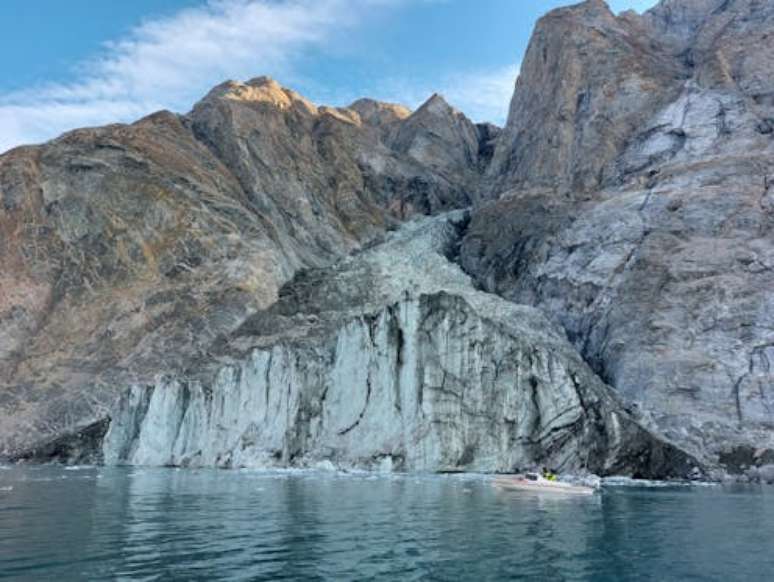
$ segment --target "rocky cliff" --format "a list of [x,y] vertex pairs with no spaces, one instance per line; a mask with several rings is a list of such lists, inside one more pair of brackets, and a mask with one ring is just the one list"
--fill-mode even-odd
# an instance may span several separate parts
[[8,455],[44,437],[52,437],[106,417],[122,387],[205,358],[212,340],[238,327],[251,314],[276,302],[280,288],[299,268],[322,267],[354,251],[412,215],[470,205],[469,186],[479,174],[477,128],[437,97],[413,114],[399,106],[361,101],[346,109],[319,107],[266,77],[244,83],[228,82],[214,89],[184,117],[163,111],[131,125],[74,131],[46,145],[16,149],[0,157],[0,451]]
[[109,463],[187,466],[333,466],[405,471],[506,471],[543,464],[569,471],[590,470],[601,473],[632,473],[644,476],[689,475],[696,465],[691,458],[638,425],[609,389],[591,372],[566,341],[534,308],[516,305],[474,289],[470,281],[445,255],[458,241],[464,212],[410,223],[375,248],[327,269],[301,273],[285,288],[279,301],[270,309],[254,315],[214,351],[210,364],[191,375],[161,377],[152,385],[134,385],[116,407],[104,444],[104,460]]
[[159,113],[132,125],[75,131],[43,146],[16,149],[0,158],[0,448],[5,455],[30,458],[100,459],[110,463],[237,466],[315,465],[445,471],[505,471],[537,464],[657,477],[688,475],[698,466],[736,470],[764,461],[774,444],[772,280],[774,249],[770,187],[774,130],[774,2],[754,0],[664,0],[649,12],[614,15],[602,0],[589,0],[541,18],[526,54],[505,128],[472,123],[436,94],[413,113],[401,106],[363,99],[344,109],[318,106],[267,78],[220,84],[186,115]]
[[[772,169],[772,93],[774,2],[667,0],[644,15],[613,15],[602,2],[591,1],[554,12],[539,23],[525,60],[508,121],[489,172],[494,201],[477,212],[462,249],[463,265],[486,289],[516,302],[536,305],[566,330],[569,338],[595,371],[643,412],[650,424],[706,459],[721,460],[736,448],[760,453],[774,445],[772,298],[773,219],[770,180]],[[543,94],[556,95],[556,100],[537,100]]]

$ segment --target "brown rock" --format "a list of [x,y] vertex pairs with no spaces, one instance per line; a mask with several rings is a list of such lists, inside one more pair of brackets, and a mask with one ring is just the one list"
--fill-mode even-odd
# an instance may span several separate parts
[[[379,126],[409,124],[405,108],[373,102],[357,102],[352,109],[321,108],[264,76],[246,83],[228,82],[217,87],[185,117],[161,111],[134,124],[75,131],[42,146],[14,150],[0,159],[0,454],[44,438],[70,432],[104,418],[117,393],[130,382],[149,382],[158,371],[178,370],[205,356],[212,340],[238,326],[247,316],[276,302],[279,289],[299,268],[325,265],[378,237],[398,219],[420,212],[466,204],[459,187],[437,169],[388,144]],[[410,131],[418,136],[425,130],[456,137],[463,119],[460,114],[411,122]],[[447,150],[438,142],[439,155],[456,155],[457,141]],[[452,163],[435,160],[439,169]],[[478,172],[473,158],[470,172]]]

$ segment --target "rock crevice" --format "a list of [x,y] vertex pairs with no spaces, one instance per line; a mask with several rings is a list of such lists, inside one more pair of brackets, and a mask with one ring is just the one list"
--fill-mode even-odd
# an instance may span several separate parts
[[[416,110],[364,98],[346,107],[322,107],[265,77],[218,85],[185,116],[162,111],[132,124],[77,130],[41,146],[19,148],[0,157],[0,456],[103,457],[109,463],[238,466],[334,465],[415,470],[510,470],[530,464],[654,476],[683,475],[696,463],[734,469],[738,451],[773,450],[770,347],[774,342],[774,216],[768,177],[774,174],[774,4],[757,0],[663,0],[649,12],[614,14],[603,0],[590,0],[550,12],[539,21],[525,56],[505,128],[473,123],[437,94]],[[104,447],[86,453],[106,429]]]
[[[697,462],[640,425],[625,411],[613,392],[592,373],[563,338],[536,310],[515,305],[475,290],[460,269],[444,257],[444,250],[459,234],[459,222],[465,222],[465,212],[409,224],[380,245],[335,265],[333,273],[305,274],[299,282],[304,293],[285,291],[281,301],[218,347],[218,361],[174,380],[163,378],[153,387],[150,402],[137,431],[137,416],[143,416],[143,387],[133,388],[116,411],[104,444],[104,457],[108,463],[236,467],[317,466],[326,462],[338,467],[419,471],[511,471],[545,463],[563,470],[587,470],[605,474],[615,470],[663,478],[689,475]],[[643,453],[662,460],[643,465],[629,456],[627,447],[640,447]],[[357,273],[369,273],[367,293],[357,288]],[[288,329],[287,317],[307,322]],[[310,285],[314,276],[324,278],[325,285]]]
[[[642,16],[631,12],[615,17],[598,1],[553,11],[538,24],[517,85],[509,117],[488,172],[495,198],[475,212],[461,251],[461,264],[484,288],[515,302],[537,306],[564,329],[585,360],[657,429],[712,464],[733,448],[752,446],[767,449],[774,446],[766,387],[771,380],[769,372],[750,373],[750,353],[772,341],[769,258],[772,253],[772,218],[761,198],[761,176],[769,176],[774,153],[767,127],[774,60],[774,5],[750,0],[664,0]],[[540,101],[539,96],[549,94],[557,98]]]

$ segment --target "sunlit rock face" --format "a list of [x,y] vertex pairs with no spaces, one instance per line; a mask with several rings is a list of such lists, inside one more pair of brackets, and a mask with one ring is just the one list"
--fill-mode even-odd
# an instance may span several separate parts
[[670,101],[679,89],[686,73],[680,63],[649,37],[639,19],[628,17],[617,18],[603,1],[592,0],[550,12],[538,22],[522,64],[507,122],[497,146],[487,175],[492,185],[491,195],[498,196],[504,191],[517,189],[548,188],[563,196],[575,197],[598,188],[606,180],[605,167],[617,156],[633,133],[651,114],[654,109]]
[[505,471],[535,466],[659,477],[685,475],[696,465],[734,470],[769,464],[774,444],[774,359],[772,144],[774,137],[774,4],[757,0],[664,0],[649,12],[614,14],[602,0],[590,0],[551,12],[539,21],[522,66],[505,128],[472,123],[437,94],[416,110],[363,98],[344,108],[322,107],[264,77],[218,85],[185,116],[161,112],[135,124],[75,131],[40,147],[18,149],[0,157],[0,452],[11,457],[180,466],[328,466],[420,471]]
[[454,246],[467,217],[459,214],[409,224],[380,246],[334,267],[334,272],[300,275],[284,289],[279,304],[247,321],[219,350],[216,363],[187,375],[161,377],[152,385],[135,386],[125,393],[115,411],[104,445],[104,461],[113,464],[244,467],[326,466],[388,470],[429,471],[509,471],[544,464],[563,470],[638,474],[656,477],[687,476],[696,462],[639,426],[539,311],[475,291],[467,277],[444,256]]
[[[182,369],[205,356],[214,339],[237,328],[248,316],[277,302],[279,289],[300,269],[327,265],[364,246],[409,216],[469,205],[468,187],[456,175],[475,176],[480,170],[474,146],[457,138],[460,128],[474,127],[460,115],[412,115],[403,107],[371,101],[354,103],[351,109],[321,108],[264,76],[246,83],[230,82],[218,86],[185,116],[162,112],[132,124],[74,131],[42,146],[19,148],[0,157],[0,454],[13,455],[42,440],[78,432],[86,425],[106,418],[117,395],[127,384],[152,381],[157,373]],[[405,126],[414,143],[433,143],[434,161],[428,166],[416,152],[393,148],[392,139]]]
[[[490,171],[499,177],[496,201],[476,212],[462,251],[462,264],[487,289],[515,302],[536,305],[561,326],[591,367],[642,412],[643,420],[712,463],[737,447],[770,448],[774,445],[774,379],[770,364],[774,342],[772,300],[774,247],[770,182],[774,170],[771,127],[774,7],[770,2],[666,0],[644,16],[628,13],[615,18],[601,2],[588,2],[552,13],[538,25],[514,98],[510,117]],[[563,68],[542,66],[556,56],[560,50]],[[547,93],[558,97],[539,105],[536,97]]]

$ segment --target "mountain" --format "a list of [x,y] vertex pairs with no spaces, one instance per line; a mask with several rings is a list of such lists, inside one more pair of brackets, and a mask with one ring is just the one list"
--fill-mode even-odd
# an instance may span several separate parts
[[563,470],[655,477],[716,476],[774,462],[774,359],[772,201],[770,193],[774,130],[774,3],[757,0],[664,0],[646,14],[614,13],[600,0],[554,10],[539,21],[522,65],[505,128],[473,123],[436,94],[416,110],[363,98],[345,108],[321,107],[266,77],[218,85],[185,116],[162,112],[133,124],[78,130],[42,146],[20,148],[0,157],[0,450],[9,458],[184,466],[334,466],[407,471],[505,471],[545,464]]
[[[496,180],[488,205],[477,210],[462,249],[462,264],[488,290],[515,302],[535,305],[566,330],[570,340],[601,378],[641,411],[648,424],[688,450],[712,462],[753,465],[774,445],[774,394],[770,362],[773,352],[771,295],[774,248],[770,178],[772,174],[772,87],[774,2],[668,0],[642,16],[631,13],[614,16],[603,3],[591,1],[551,13],[539,23],[525,59],[508,120],[488,174]],[[539,102],[538,96],[551,94],[556,99]]]
[[[74,131],[46,145],[16,149],[1,157],[0,264],[0,369],[1,445],[6,454],[44,438],[80,428],[85,420],[105,418],[121,388],[133,382],[150,382],[158,372],[183,368],[205,357],[213,340],[239,326],[251,314],[276,302],[280,289],[299,269],[326,266],[379,238],[386,230],[415,214],[469,205],[468,191],[457,183],[455,162],[467,159],[473,146],[458,140],[435,152],[432,168],[421,160],[421,143],[433,143],[436,135],[457,135],[461,126],[477,137],[472,124],[456,113],[438,116],[424,108],[411,115],[406,109],[385,104],[358,102],[350,109],[319,107],[266,77],[244,83],[228,82],[216,87],[185,117],[162,111],[134,124]],[[465,171],[470,181],[479,172],[475,155]]]

